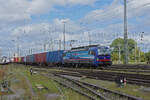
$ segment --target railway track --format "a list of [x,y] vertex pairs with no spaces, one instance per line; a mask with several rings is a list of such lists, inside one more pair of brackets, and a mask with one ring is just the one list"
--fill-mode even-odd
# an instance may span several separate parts
[[[58,83],[59,83],[59,84],[69,88],[87,97],[92,100],[99,100],[99,99],[96,98],[101,98],[100,100],[144,100],[140,98],[138,98],[134,96],[129,95],[115,91],[110,90],[105,88],[84,82],[82,82],[76,79],[72,79],[62,76],[63,75],[79,77],[86,76],[90,78],[99,79],[98,77],[95,77],[88,73],[88,70],[87,72],[88,76],[83,73],[83,69],[81,72],[72,71],[60,72],[62,71],[56,72],[58,71],[54,72],[49,72],[47,69],[46,71],[47,73],[56,75],[57,76],[61,77],[61,80],[59,77],[59,79],[57,78],[53,80]],[[146,82],[144,82],[145,80],[142,81],[137,79],[134,79],[134,84],[137,83],[135,84],[142,85],[149,85],[147,84],[143,84]],[[110,78],[103,77],[105,76],[100,76],[105,78],[102,79],[104,80],[109,80],[114,81],[112,77],[111,79],[110,76],[108,76],[110,75],[106,76]],[[132,83],[133,79],[131,79],[126,82],[130,83],[128,82]],[[44,71],[44,70],[45,69],[41,70]],[[110,74],[111,76],[112,74],[112,73]],[[83,89],[78,89],[81,88]],[[101,79],[103,78],[99,78]],[[88,90],[88,94],[87,92]],[[143,83],[140,83],[141,82]],[[76,85],[73,85],[74,84]]]
[[150,70],[146,70],[136,69],[137,70],[133,69],[125,69],[111,68],[104,68],[101,70],[105,71],[103,70],[110,71],[115,71],[120,72],[124,72],[128,73],[126,72],[136,73],[149,74],[150,74]]
[[[68,76],[63,76],[58,74],[54,74],[57,76],[61,78],[66,81],[66,80],[72,82],[70,83],[75,84],[83,88],[88,89],[86,90],[92,93],[97,97],[94,98],[98,98],[95,100],[100,100],[98,99],[103,100],[143,100],[143,99],[135,97],[136,96],[131,96],[126,94],[115,91],[110,90],[99,86],[93,85],[95,84],[90,84],[85,82],[81,82],[80,80],[72,78],[66,77]],[[92,97],[94,97],[93,95]]]
[[65,71],[67,72],[55,72],[53,73],[57,73],[65,75],[80,76],[85,76],[89,78],[102,80],[115,81],[116,77],[118,76],[122,76],[126,78],[127,79],[127,83],[140,85],[149,86],[150,86],[150,75],[133,74],[126,73],[110,72],[97,71],[87,70],[73,69],[63,68],[65,69],[60,69]]
[[[111,69],[137,69],[146,70],[150,70],[150,65],[138,64],[134,64],[136,65],[114,65],[110,66]],[[107,67],[102,67],[105,68]],[[110,67],[108,67],[108,68],[109,68]]]
[[[143,74],[150,75],[150,65],[146,65],[140,64],[142,65],[115,65],[104,67],[102,66],[97,69],[88,69],[83,67],[81,68],[77,68],[80,69],[86,70],[90,70],[101,71],[99,70],[103,71],[107,71],[118,72],[130,73],[139,74]],[[35,66],[33,67],[43,68],[47,68],[60,69],[64,69],[68,67],[58,67],[60,68],[56,67],[54,67],[50,66],[52,67],[44,66]],[[72,68],[73,69],[71,66],[70,69]]]
[[[53,80],[59,84],[63,86],[71,89],[74,90],[74,91],[79,93],[80,94],[85,96],[91,100],[110,100],[110,99],[103,96],[99,93],[98,92],[93,90],[85,85],[82,84],[76,81],[67,79],[67,78],[60,77],[60,76],[55,74],[53,77]],[[47,76],[49,76],[48,74]]]
[[[140,73],[145,74],[143,73],[148,74],[150,73],[150,65],[113,65],[111,66],[104,67],[102,66],[97,69],[92,69],[95,70],[100,70],[113,71],[118,71],[125,72],[128,73],[126,72],[136,73]],[[84,68],[85,67],[81,68],[84,69]],[[58,67],[53,67],[56,68]],[[79,67],[78,69],[80,69]]]
[[[53,71],[50,73],[55,73],[64,75],[79,76],[85,76],[89,78],[102,80],[115,81],[116,77],[119,76],[123,76],[127,79],[127,83],[132,84],[147,86],[149,87],[150,85],[150,75],[136,74],[123,73],[117,72],[108,72],[97,70],[99,71],[94,70],[80,69],[66,68],[62,68],[58,70],[61,70],[59,71]],[[47,69],[41,69],[43,70],[37,69],[36,70],[45,71],[49,72],[48,71]]]
[[94,97],[90,96],[76,88],[72,86],[70,86],[67,84],[59,80],[55,79],[54,80],[54,81],[61,85],[71,89],[79,93],[79,94],[83,95],[92,100],[96,100]]

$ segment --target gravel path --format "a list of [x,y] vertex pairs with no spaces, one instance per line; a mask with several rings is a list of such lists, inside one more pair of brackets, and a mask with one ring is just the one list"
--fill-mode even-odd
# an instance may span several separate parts
[[[17,98],[21,98],[21,96],[25,93],[24,89],[17,89],[19,90],[10,89],[12,90],[14,94],[8,95],[6,96],[6,100],[16,100]],[[5,100],[5,99],[4,98],[4,100]]]
[[36,94],[33,89],[32,86],[32,85],[26,76],[22,74],[24,77],[30,89],[32,96],[36,96]]

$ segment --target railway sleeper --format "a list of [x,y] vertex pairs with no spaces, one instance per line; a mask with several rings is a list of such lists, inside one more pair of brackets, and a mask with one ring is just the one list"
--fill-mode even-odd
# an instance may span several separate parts
[[71,81],[78,82],[86,86],[92,87],[92,88],[97,90],[100,89],[104,91],[109,92],[113,94],[119,95],[120,97],[124,97],[128,99],[126,100],[144,100],[142,98],[138,98],[134,96],[128,95],[124,93],[122,93],[115,91],[107,89],[103,87],[98,86],[93,84],[90,84],[86,82],[82,82],[78,80],[72,79],[66,78],[68,77],[60,76],[59,74],[60,77],[65,78]]
[[92,100],[97,100],[91,96],[90,96],[83,92],[75,88],[61,82],[55,79],[53,80],[58,83],[59,83],[59,84],[69,88],[82,95],[87,97]]
[[64,78],[68,80],[69,81],[70,81],[75,84],[87,90],[102,100],[109,100],[109,99],[105,97],[101,94],[94,90],[78,82],[74,80],[69,79],[61,76],[57,74],[55,74],[55,75],[64,79]]

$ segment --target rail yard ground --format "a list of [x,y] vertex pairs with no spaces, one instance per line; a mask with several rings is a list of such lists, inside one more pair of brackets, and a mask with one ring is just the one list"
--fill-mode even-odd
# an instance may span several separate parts
[[[43,68],[33,68],[33,66],[27,66],[19,64],[10,64],[8,65],[0,65],[0,84],[4,81],[8,81],[9,85],[9,92],[5,92],[5,94],[2,90],[2,85],[1,87],[1,91],[0,95],[2,99],[3,100],[53,100],[90,100],[95,98],[98,100],[106,100],[104,99],[97,99],[100,95],[96,94],[100,92],[94,91],[85,86],[80,83],[76,83],[65,80],[53,75],[54,73],[71,72],[68,70],[63,70],[56,68],[47,68],[49,69]],[[71,78],[80,80],[82,82],[87,82],[87,83],[96,85],[111,90],[121,93],[124,93],[128,95],[138,97],[136,98],[141,98],[144,100],[150,100],[150,91],[147,86],[136,85],[127,83],[127,85],[123,87],[117,87],[114,81],[111,81],[96,79],[87,78],[86,76],[81,76],[81,77],[66,75],[66,76]],[[116,97],[118,98],[112,98],[108,100],[128,100],[128,99],[124,99]],[[34,71],[33,75],[30,75],[29,69],[32,67]],[[74,75],[79,73],[74,71]],[[135,99],[129,99],[131,100],[137,100]],[[103,95],[109,98],[105,95],[108,95],[107,94]],[[88,91],[86,90],[89,89]]]
[[26,67],[23,65],[16,65],[13,64],[9,65],[0,65],[0,81],[2,84],[2,81],[6,80],[10,82],[11,83],[9,88],[13,91],[10,93],[0,93],[1,99],[2,100],[81,100],[79,99],[85,100],[89,100],[89,99],[71,90],[72,89],[65,88],[55,82],[50,78],[43,76],[39,74],[38,73],[31,76],[29,71],[30,67]]

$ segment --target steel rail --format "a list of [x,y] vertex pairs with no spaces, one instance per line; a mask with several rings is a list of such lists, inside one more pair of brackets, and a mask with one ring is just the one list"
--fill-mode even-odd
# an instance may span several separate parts
[[86,82],[82,82],[78,80],[65,77],[66,76],[62,76],[58,74],[57,75],[57,76],[64,78],[71,81],[80,83],[93,88],[94,89],[98,90],[99,89],[103,90],[104,91],[109,92],[113,94],[118,95],[121,97],[124,97],[128,99],[129,100],[144,100],[142,98],[138,98],[134,96],[129,95],[124,93],[118,92],[113,90],[107,89],[103,87],[92,84],[90,84]]

